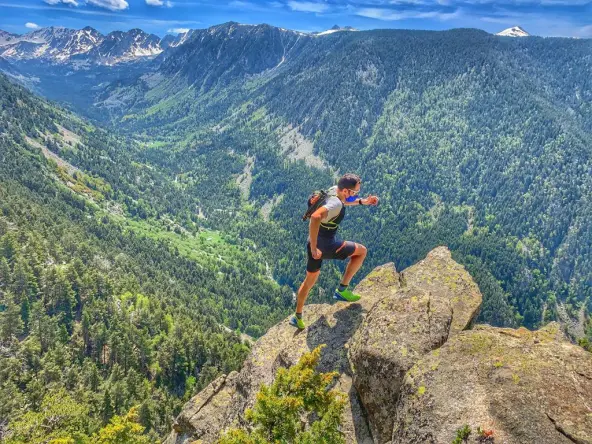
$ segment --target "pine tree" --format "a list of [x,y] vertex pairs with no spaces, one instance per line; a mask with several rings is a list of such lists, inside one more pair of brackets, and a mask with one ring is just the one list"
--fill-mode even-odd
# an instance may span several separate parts
[[144,434],[144,428],[139,422],[138,408],[134,407],[124,416],[116,416],[111,419],[108,425],[101,429],[97,435],[92,437],[92,442],[99,444],[149,444],[149,439]]
[[8,284],[10,280],[10,268],[7,259],[4,257],[0,257],[0,288],[5,288]]
[[[345,440],[339,429],[345,404],[344,395],[328,388],[339,374],[335,372],[319,373],[314,370],[319,362],[322,345],[311,352],[303,355],[297,364],[289,369],[280,368],[271,386],[262,385],[253,409],[244,412],[252,432],[234,428],[221,437],[217,444],[262,444],[272,442],[287,442],[305,444],[313,444],[321,442],[328,444],[344,444]],[[304,416],[317,418],[307,429],[301,420]]]
[[13,296],[7,293],[6,298],[6,306],[4,311],[0,311],[0,342],[8,342],[13,337],[17,337],[23,332],[24,326],[21,316],[20,305],[15,304]]
[[102,403],[101,410],[102,417],[104,421],[108,421],[113,415],[114,413],[113,404],[111,398],[111,396],[109,390],[105,390]]

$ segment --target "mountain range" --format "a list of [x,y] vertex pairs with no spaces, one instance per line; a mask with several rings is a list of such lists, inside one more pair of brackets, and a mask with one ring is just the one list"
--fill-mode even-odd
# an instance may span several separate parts
[[[89,26],[79,30],[61,27],[53,27],[41,28],[22,35],[14,34],[0,30],[0,56],[12,62],[33,61],[56,64],[69,64],[78,69],[96,65],[113,65],[130,62],[152,60],[169,48],[178,47],[197,35],[212,33],[227,26],[225,24],[202,30],[193,30],[173,36],[169,34],[162,38],[136,28],[128,31],[114,31],[106,35]],[[269,27],[287,35],[296,35],[304,37],[324,36],[340,32],[358,30],[350,26],[342,27],[336,25],[326,31],[311,33],[305,33],[277,28]],[[496,34],[502,36],[529,36],[522,28],[516,26]],[[235,27],[245,26],[237,23],[229,24]]]
[[59,27],[48,27],[39,29],[23,35],[10,34],[0,30],[0,56],[13,61],[21,61],[34,60],[48,63],[63,64],[67,63],[78,64],[88,64],[111,65],[119,63],[151,59],[158,55],[166,48],[177,43],[183,34],[176,37],[168,36],[162,39],[154,34],[148,34],[139,29],[133,29],[126,32],[116,31],[103,35],[91,26],[78,30]]

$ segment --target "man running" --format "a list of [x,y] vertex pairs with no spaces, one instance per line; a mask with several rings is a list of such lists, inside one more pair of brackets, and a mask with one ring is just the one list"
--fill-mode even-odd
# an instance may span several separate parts
[[345,206],[358,205],[377,205],[379,197],[356,198],[360,192],[361,180],[359,176],[349,173],[341,177],[337,186],[331,187],[326,203],[315,211],[311,216],[309,227],[309,237],[307,245],[308,260],[307,265],[306,277],[299,289],[297,297],[296,313],[290,320],[290,324],[300,329],[305,329],[305,324],[302,318],[303,307],[310,291],[318,279],[323,258],[343,260],[350,258],[340,284],[334,294],[334,299],[350,302],[358,301],[361,297],[353,293],[348,287],[352,278],[362,265],[368,251],[365,246],[349,241],[339,240],[336,235],[340,223],[345,215]]

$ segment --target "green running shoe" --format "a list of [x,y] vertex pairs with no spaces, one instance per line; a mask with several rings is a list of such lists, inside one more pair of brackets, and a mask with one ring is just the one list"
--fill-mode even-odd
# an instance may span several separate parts
[[344,289],[346,290],[340,291],[336,288],[333,298],[337,300],[349,302],[355,302],[361,299],[361,296],[358,295],[353,293],[349,288]]
[[292,316],[289,322],[290,324],[291,325],[301,330],[305,329],[306,326],[303,320],[302,319],[295,316]]

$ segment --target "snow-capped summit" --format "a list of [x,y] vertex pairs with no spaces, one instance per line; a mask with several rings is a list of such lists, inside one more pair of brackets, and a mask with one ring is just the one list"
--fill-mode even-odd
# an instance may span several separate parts
[[195,31],[196,30],[189,30],[189,31],[177,34],[176,36],[168,34],[160,41],[160,47],[164,50],[169,47],[174,48],[181,45],[186,42]]
[[322,32],[314,33],[314,35],[318,36],[332,34],[337,32],[348,31],[359,31],[351,26],[341,27],[337,25],[335,25],[330,29]]
[[510,28],[509,28],[502,31],[496,34],[496,35],[500,36],[517,37],[527,37],[531,35],[519,26],[515,26]]
[[3,46],[8,44],[13,43],[18,40],[20,36],[19,35],[6,32],[7,31],[0,30],[0,46]]
[[164,49],[160,44],[160,38],[155,35],[146,33],[138,28],[126,32],[116,31],[105,36],[92,27],[88,27],[78,30],[59,27],[48,27],[39,29],[23,35],[10,34],[3,31],[0,32],[0,56],[12,61],[25,60],[37,60],[53,63],[63,63],[74,61],[78,64],[83,63],[111,64],[155,57]]
[[162,49],[159,44],[161,39],[155,35],[146,33],[141,30],[136,28],[126,32],[118,31],[111,32],[102,40],[101,44],[97,46],[91,51],[90,55],[105,64],[110,64],[133,60],[142,57],[152,57],[161,53]]

